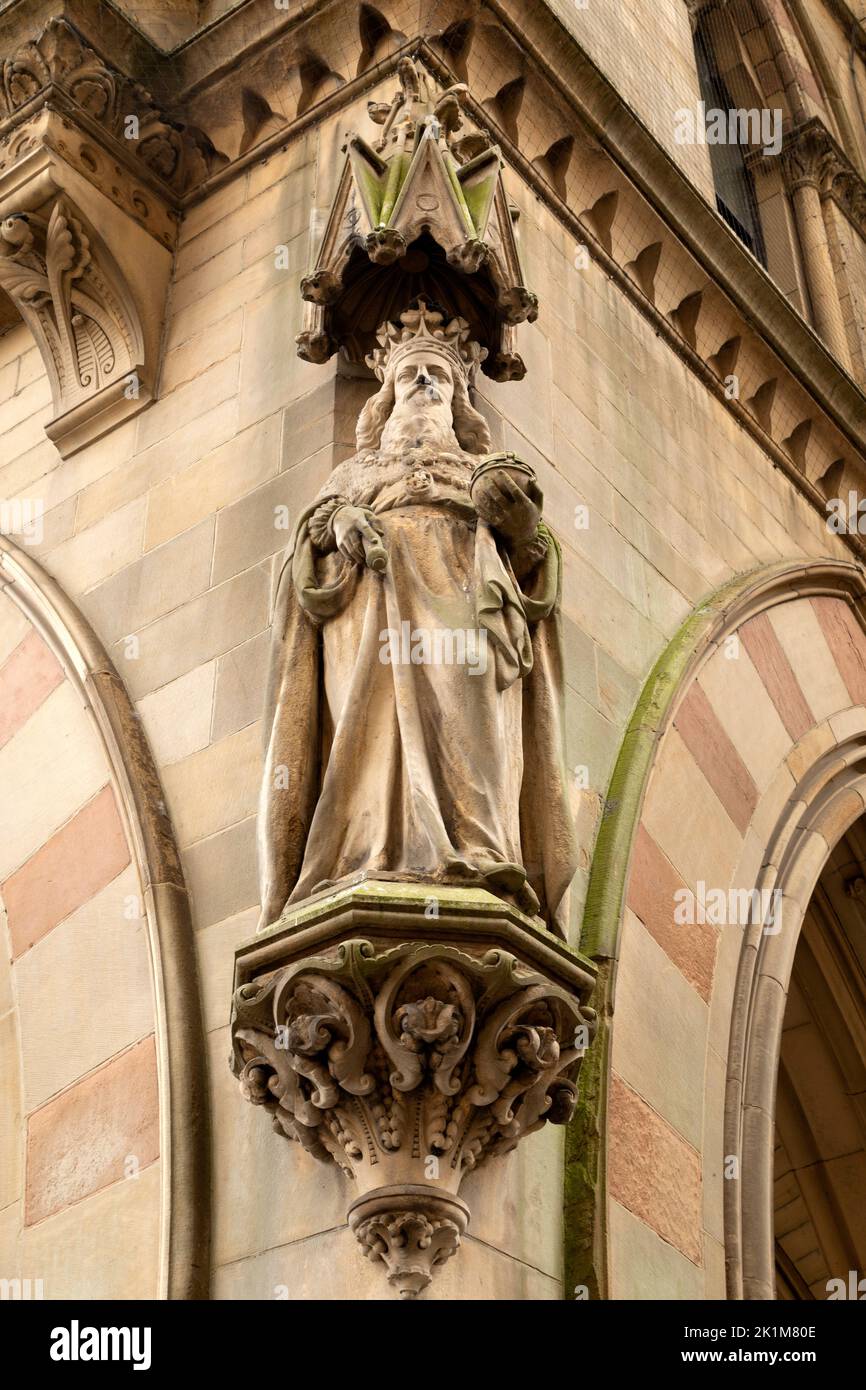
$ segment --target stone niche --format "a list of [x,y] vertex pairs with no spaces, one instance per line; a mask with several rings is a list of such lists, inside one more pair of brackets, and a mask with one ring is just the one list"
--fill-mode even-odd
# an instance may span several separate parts
[[459,1191],[464,1174],[481,1168],[495,1184],[497,1160],[546,1123],[565,1124],[574,1110],[579,1063],[595,1032],[595,1014],[587,1002],[595,981],[594,967],[526,916],[485,890],[369,880],[309,899],[237,950],[232,1021],[233,1067],[245,1099],[269,1112],[276,1133],[303,1146],[311,1160],[335,1164],[345,1173],[348,1221],[365,1256],[380,1265],[397,1296],[411,1300],[428,1287],[438,1268],[457,1251],[471,1215]]
[[426,72],[407,58],[397,66],[401,86],[390,103],[368,102],[370,118],[383,132],[372,145],[359,134],[351,134],[345,147],[346,159],[314,271],[300,285],[305,304],[304,328],[297,342],[301,357],[320,364],[340,349],[349,362],[360,363],[375,348],[377,329],[400,306],[422,297],[464,321],[470,338],[486,348],[482,370],[497,381],[520,380],[526,369],[516,349],[516,326],[537,318],[538,300],[523,282],[510,209],[502,183],[500,150],[484,132],[466,130],[460,101],[467,88],[461,83],[439,92]]
[[[379,140],[352,135],[317,265],[301,284],[307,314],[297,347],[302,359],[320,363],[337,351],[372,368],[383,385],[358,416],[356,456],[338,467],[299,524],[277,586],[265,766],[259,824],[262,931],[236,953],[231,1062],[245,1099],[269,1112],[276,1132],[345,1174],[347,1224],[400,1298],[416,1298],[457,1250],[472,1215],[459,1189],[466,1172],[496,1184],[496,1164],[530,1133],[572,1117],[580,1062],[594,1035],[593,968],[563,941],[564,898],[577,861],[564,762],[560,638],[561,550],[542,520],[543,499],[531,468],[512,454],[490,454],[490,432],[469,398],[477,368],[500,380],[523,377],[515,329],[537,315],[537,300],[523,281],[496,145],[464,124],[461,84],[441,92],[419,66],[404,58],[392,102],[367,104]],[[386,614],[415,619],[435,590],[429,620],[492,636],[493,660],[460,686],[445,659],[424,669],[393,654],[384,679],[382,653],[352,633],[331,672],[352,668],[346,699],[329,704],[324,626],[334,614],[362,613],[364,633],[380,631]],[[343,525],[358,527],[364,544],[342,544]],[[427,739],[423,726],[433,720],[448,734],[443,740]],[[425,580],[417,580],[416,546],[425,546]],[[397,741],[366,734],[385,724]],[[363,713],[377,699],[376,721]]]

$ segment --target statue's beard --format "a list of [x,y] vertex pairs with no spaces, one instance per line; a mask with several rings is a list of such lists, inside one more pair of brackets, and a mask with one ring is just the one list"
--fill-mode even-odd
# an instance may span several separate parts
[[459,450],[459,444],[454,431],[452,405],[437,395],[434,399],[422,391],[413,394],[394,408],[382,431],[380,447],[385,452],[402,453],[410,449],[423,446],[436,446],[451,451]]

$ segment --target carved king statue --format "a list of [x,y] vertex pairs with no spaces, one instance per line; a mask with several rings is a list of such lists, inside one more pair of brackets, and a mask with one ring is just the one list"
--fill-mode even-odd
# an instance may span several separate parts
[[471,1214],[459,1191],[464,1175],[500,1159],[542,1126],[569,1122],[582,1058],[595,1032],[594,968],[565,943],[565,897],[577,861],[563,753],[560,549],[541,519],[542,495],[532,469],[513,454],[492,452],[488,426],[470,398],[478,368],[497,382],[523,378],[516,326],[537,316],[537,297],[524,285],[499,151],[482,130],[460,135],[467,89],[458,83],[441,93],[421,63],[398,61],[399,92],[367,107],[383,134],[374,147],[349,134],[344,165],[314,270],[300,282],[305,308],[298,354],[318,364],[339,351],[353,364],[366,360],[382,384],[359,413],[355,455],[339,465],[299,520],[278,581],[265,723],[266,759],[260,810],[261,932],[236,950],[231,1063],[246,1100],[270,1113],[275,1130],[347,1175],[347,1225],[402,1299],[419,1296],[458,1248]]
[[278,584],[265,726],[267,746],[259,824],[262,927],[276,921],[285,905],[360,877],[484,886],[564,936],[564,897],[576,865],[563,755],[560,619],[561,561],[559,547],[541,519],[542,496],[531,469],[511,454],[490,455],[488,424],[469,401],[473,375],[486,350],[471,340],[467,324],[420,299],[378,330],[378,346],[367,360],[382,384],[357,420],[357,454],[339,465],[299,521]]

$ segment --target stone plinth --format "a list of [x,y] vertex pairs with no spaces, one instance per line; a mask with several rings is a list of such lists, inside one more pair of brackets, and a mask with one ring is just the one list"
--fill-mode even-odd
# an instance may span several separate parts
[[246,1099],[269,1110],[276,1132],[302,1144],[313,1158],[338,1164],[347,1176],[347,1217],[367,1257],[385,1264],[389,1280],[402,1298],[416,1297],[430,1282],[436,1267],[456,1252],[471,1215],[458,1193],[463,1174],[489,1162],[492,1177],[496,1158],[546,1122],[567,1123],[574,1107],[576,1074],[595,1029],[595,1013],[586,1005],[594,983],[593,968],[532,920],[484,890],[366,880],[299,904],[236,953],[232,1064]]

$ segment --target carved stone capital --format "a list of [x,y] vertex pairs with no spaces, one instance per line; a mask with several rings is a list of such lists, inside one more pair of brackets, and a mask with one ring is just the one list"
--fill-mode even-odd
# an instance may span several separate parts
[[787,188],[792,192],[803,186],[815,188],[824,198],[832,198],[862,237],[866,237],[866,183],[822,124],[816,119],[801,126],[789,135],[783,151],[783,171]]
[[838,152],[824,127],[819,122],[811,122],[806,126],[800,128],[786,144],[783,153],[783,170],[787,186],[791,192],[805,185],[825,192],[838,159]]
[[[245,1099],[268,1110],[277,1133],[299,1142],[311,1157],[339,1165],[353,1186],[348,1218],[365,1255],[385,1266],[389,1281],[402,1298],[416,1297],[458,1247],[470,1213],[457,1194],[464,1173],[494,1162],[546,1123],[565,1124],[574,1110],[577,1071],[595,1030],[595,1014],[586,1001],[594,983],[591,968],[517,912],[480,890],[429,890],[424,910],[412,885],[369,883],[301,905],[238,955],[232,1023],[233,1067]],[[345,937],[347,927],[368,927],[370,935]],[[324,948],[311,955],[303,949],[315,940]],[[390,944],[397,927],[404,940]],[[429,903],[443,904],[431,918]]]

